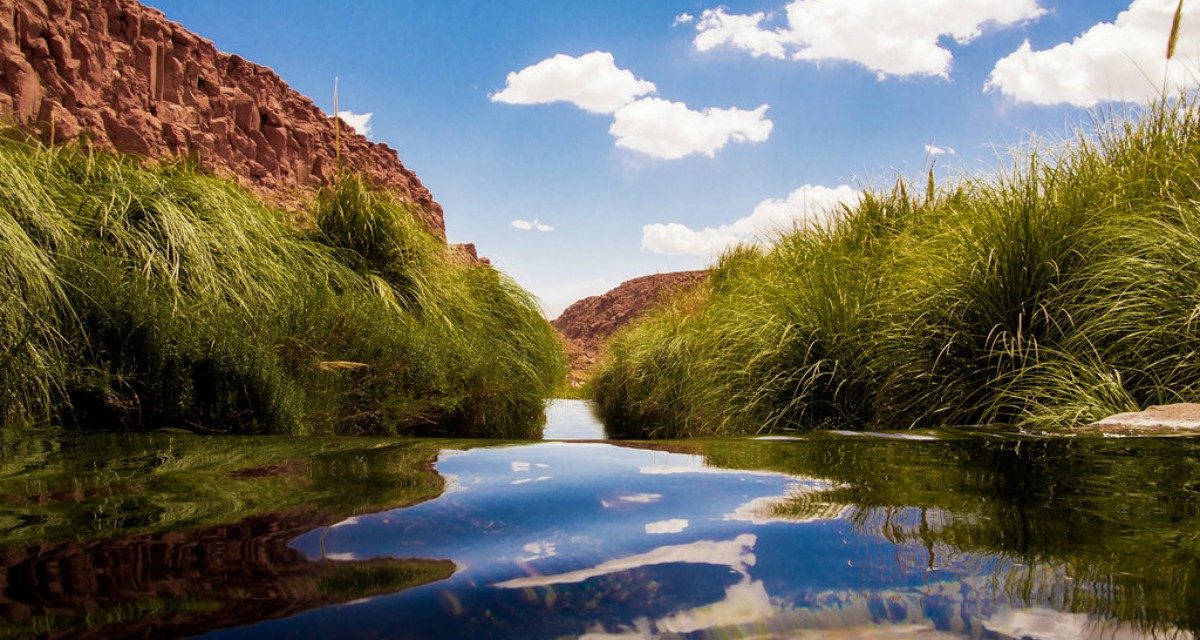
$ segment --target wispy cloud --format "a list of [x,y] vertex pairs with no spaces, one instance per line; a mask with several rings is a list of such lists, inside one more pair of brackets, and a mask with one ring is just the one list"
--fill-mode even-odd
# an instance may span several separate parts
[[926,144],[925,149],[927,156],[935,158],[946,155],[955,155],[956,151],[950,147],[943,147],[930,144]]
[[684,12],[675,17],[674,21],[672,26],[678,26],[692,23],[696,17],[686,12]]
[[511,220],[511,226],[519,230],[530,231],[549,232],[554,230],[554,227],[536,220],[529,221],[520,219]]

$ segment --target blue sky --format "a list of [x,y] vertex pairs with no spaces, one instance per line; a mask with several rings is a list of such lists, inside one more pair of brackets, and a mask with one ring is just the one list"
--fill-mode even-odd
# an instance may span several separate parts
[[[333,78],[339,77],[341,108],[370,114],[371,138],[394,147],[444,207],[450,241],[476,243],[481,253],[540,297],[551,317],[578,297],[599,293],[632,276],[704,266],[736,234],[764,234],[763,221],[818,217],[817,204],[906,176],[922,176],[930,157],[926,145],[955,150],[938,157],[939,173],[990,172],[998,162],[997,149],[1036,134],[1059,138],[1112,95],[1136,100],[1147,77],[1169,78],[1153,57],[1164,45],[1174,0],[1040,0],[784,0],[745,2],[493,2],[147,0],[173,20],[214,41],[219,48],[272,68],[295,88],[332,112]],[[509,76],[562,53],[567,72],[591,51],[612,54],[608,77],[643,83],[623,95],[619,86],[565,86],[598,81],[607,60],[593,56],[580,77],[563,79],[538,68],[521,77],[502,102]],[[724,125],[734,132],[723,146],[666,144],[694,119],[720,142]],[[616,92],[599,114],[580,107],[577,95]],[[1191,2],[1180,47],[1187,62],[1196,42]],[[622,121],[634,128],[622,147],[609,127]],[[706,108],[744,110],[721,118],[701,119]],[[552,230],[516,229],[513,220],[536,221]],[[753,220],[735,225],[766,201]],[[951,58],[939,68],[939,47]],[[653,235],[643,227],[668,222]]]

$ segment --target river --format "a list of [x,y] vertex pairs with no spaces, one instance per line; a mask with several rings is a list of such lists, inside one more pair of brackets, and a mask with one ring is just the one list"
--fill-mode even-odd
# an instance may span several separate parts
[[581,401],[552,401],[543,443],[358,438],[211,437],[180,434],[11,435],[0,442],[0,637],[419,638],[873,638],[1106,638],[1193,637],[1200,628],[1200,441],[1187,438],[1051,438],[978,430],[889,433],[819,433],[787,438],[638,442],[604,441],[604,429]]

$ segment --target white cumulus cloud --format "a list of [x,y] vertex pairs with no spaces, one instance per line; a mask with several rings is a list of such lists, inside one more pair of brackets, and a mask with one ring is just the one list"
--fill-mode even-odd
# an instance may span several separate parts
[[833,188],[817,185],[804,185],[781,199],[768,199],[760,202],[750,214],[729,224],[695,230],[680,223],[650,224],[643,227],[642,249],[656,253],[679,255],[715,256],[738,244],[765,242],[774,234],[797,227],[810,227],[826,223],[843,205],[852,206],[861,200],[862,193],[847,185],[840,185]]
[[786,57],[786,30],[777,30],[763,29],[762,22],[767,19],[767,14],[762,12],[751,14],[729,14],[721,7],[704,11],[696,28],[698,33],[694,40],[694,44],[699,51],[707,51],[724,46],[748,51],[754,57],[765,56],[782,59]]
[[371,136],[371,119],[374,113],[357,113],[347,110],[342,110],[337,112],[337,116],[346,124],[352,128],[355,132],[367,137]]
[[957,152],[953,148],[937,146],[932,144],[926,144],[925,147],[926,154],[930,157],[938,157],[946,155],[953,155]]
[[613,55],[609,52],[595,51],[576,57],[558,54],[519,71],[507,74],[505,88],[489,97],[492,101],[513,104],[542,104],[560,101],[569,102],[589,112],[608,114],[633,101],[639,96],[655,92],[656,88],[652,82],[639,79],[630,71],[616,66]]
[[701,52],[724,47],[742,50],[755,57],[803,60],[843,60],[861,64],[881,77],[919,75],[948,77],[953,56],[951,51],[939,44],[939,39],[947,35],[961,45],[967,44],[980,36],[986,26],[1007,27],[1033,20],[1045,13],[1036,0],[823,0],[794,0],[786,5],[786,25],[773,27],[768,13],[730,14],[722,7],[705,10],[696,24],[695,46]]
[[[596,51],[577,57],[559,54],[517,72],[508,74],[505,88],[491,96],[492,101],[516,104],[539,104],[564,100],[590,112],[612,114],[613,118],[609,131],[618,146],[661,159],[676,159],[695,154],[712,156],[729,143],[760,142],[768,139],[774,124],[765,117],[768,105],[749,110],[734,108],[710,108],[695,110],[682,102],[675,102],[655,97],[638,97],[657,92],[653,82],[638,79],[631,71],[616,67],[612,53]],[[534,227],[519,226],[516,220],[513,225],[523,229]]]
[[531,231],[548,232],[553,231],[554,227],[543,223],[537,220],[529,221],[519,219],[511,220],[511,226],[520,230]]
[[695,20],[694,16],[686,12],[676,15],[672,26],[677,26],[691,23]]
[[1015,51],[997,62],[985,87],[1020,101],[1042,105],[1064,104],[1087,108],[1108,101],[1142,102],[1154,99],[1164,91],[1171,93],[1200,85],[1200,2],[1186,1],[1175,57],[1168,62],[1165,55],[1168,34],[1177,4],[1176,0],[1135,0],[1114,21],[1096,24],[1071,42],[1065,42],[1048,49],[1036,51],[1028,41]]
[[657,98],[644,98],[623,107],[614,114],[614,121],[609,130],[616,140],[616,145],[662,159],[676,159],[693,154],[703,154],[711,157],[730,142],[760,142],[768,139],[774,124],[764,117],[769,105],[763,105],[753,110],[709,108],[699,111],[690,109],[686,104]]

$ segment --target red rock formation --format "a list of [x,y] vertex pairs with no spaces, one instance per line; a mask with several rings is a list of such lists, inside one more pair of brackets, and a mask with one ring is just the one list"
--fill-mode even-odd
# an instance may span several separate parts
[[[0,624],[15,625],[3,637],[26,637],[20,627],[42,630],[38,638],[174,638],[289,616],[306,610],[448,578],[456,569],[450,560],[406,560],[382,558],[351,562],[310,560],[289,544],[302,534],[340,519],[327,514],[298,511],[252,517],[232,524],[181,532],[145,534],[114,539],[34,545],[22,548],[0,547]],[[402,579],[379,588],[367,580],[346,580],[347,571],[361,575],[382,569]],[[131,610],[158,605],[158,615],[144,613],[110,621],[96,612]],[[340,575],[350,588],[330,589],[323,582]],[[189,602],[199,606],[171,609],[171,602]]]
[[[97,144],[154,158],[192,155],[213,171],[229,174],[273,204],[294,208],[310,191],[334,175],[337,159],[334,122],[310,100],[292,89],[270,69],[218,51],[211,42],[166,19],[162,13],[131,0],[0,0],[0,115],[59,141],[86,134]],[[378,185],[419,206],[422,217],[437,236],[444,239],[443,211],[414,174],[402,165],[394,149],[370,141],[341,124],[341,162],[344,168],[366,174]]]
[[568,355],[571,361],[573,383],[580,381],[594,365],[599,354],[610,337],[621,328],[653,309],[671,295],[706,278],[709,272],[700,270],[654,274],[629,280],[604,294],[579,300],[567,308],[552,324],[566,340]]

